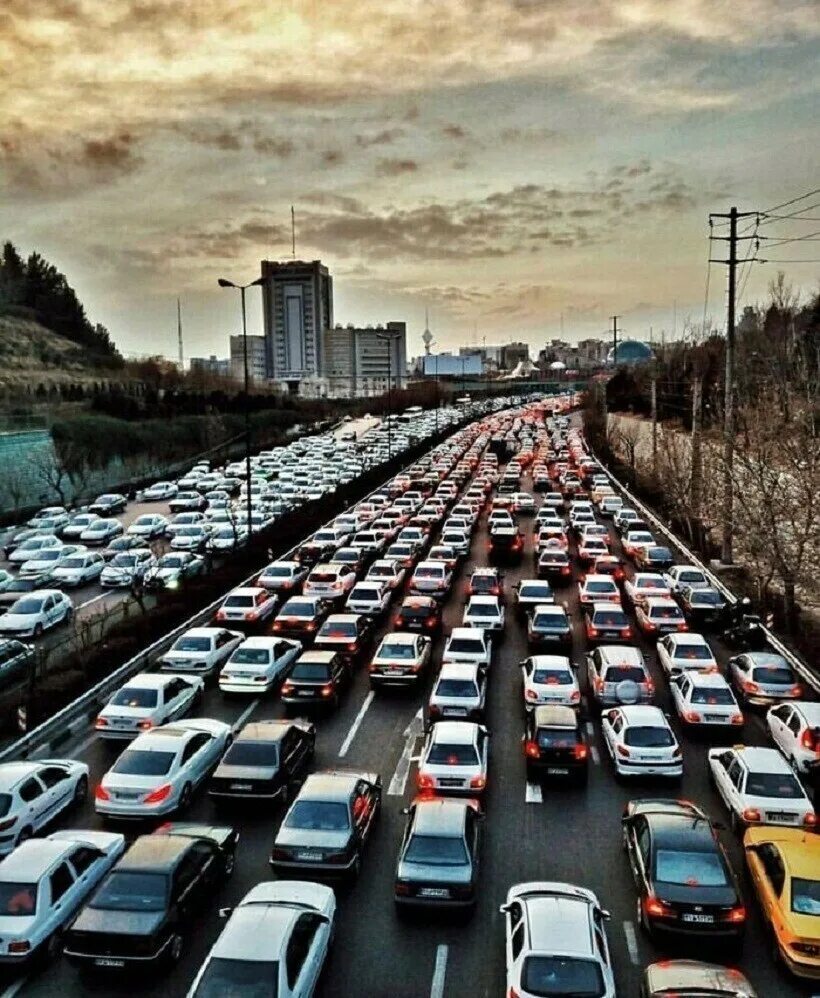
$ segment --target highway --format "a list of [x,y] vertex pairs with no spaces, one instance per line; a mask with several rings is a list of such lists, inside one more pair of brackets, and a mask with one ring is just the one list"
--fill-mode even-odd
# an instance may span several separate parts
[[[488,719],[492,740],[480,900],[469,925],[427,914],[418,920],[398,920],[392,902],[392,882],[403,823],[402,809],[412,799],[420,726],[417,716],[426,694],[371,696],[363,667],[337,713],[317,719],[318,735],[315,768],[342,766],[380,771],[385,789],[382,819],[368,847],[359,883],[341,891],[337,937],[320,993],[325,996],[501,996],[504,992],[503,922],[497,910],[511,884],[528,879],[566,879],[594,889],[611,912],[609,931],[620,995],[636,997],[641,968],[656,958],[682,951],[657,951],[636,928],[634,890],[620,842],[620,816],[624,802],[635,796],[659,794],[687,797],[704,806],[714,818],[726,821],[726,811],[706,780],[705,744],[684,736],[685,776],[681,787],[616,783],[596,725],[589,724],[595,750],[587,789],[545,789],[525,783],[523,762],[521,690],[517,664],[527,653],[526,632],[512,615],[491,670]],[[158,992],[173,998],[183,995],[221,926],[216,909],[236,902],[252,885],[271,876],[267,856],[281,814],[240,811],[233,819],[241,830],[236,871],[204,916],[179,965],[160,982],[82,978],[63,960],[26,979],[10,981],[4,996],[106,995],[113,998]],[[762,998],[792,998],[805,992],[778,973],[771,959],[753,898],[747,898],[750,915],[745,951],[741,964]],[[210,690],[200,713],[241,725],[249,718],[279,717],[283,712],[277,696],[251,701],[223,700],[218,691]],[[487,564],[486,520],[484,516],[445,609],[445,631],[460,623],[466,579],[472,567]],[[117,753],[90,732],[63,753],[85,759],[91,766],[93,787]],[[574,661],[582,661],[584,641],[577,604],[577,586],[556,594],[571,607],[574,626]],[[527,530],[527,545],[522,564],[505,569],[507,590],[520,578],[535,575],[531,530]],[[217,815],[205,793],[199,792],[185,819],[213,821]],[[673,712],[651,646],[641,636],[638,640],[650,660],[665,709]],[[68,819],[77,827],[102,827],[90,804]],[[763,744],[763,727],[759,718],[750,718],[743,740]],[[738,872],[742,869],[739,845],[728,830],[722,833]],[[688,955],[707,956],[702,945]],[[434,664],[442,647],[439,639],[434,652]],[[717,646],[722,664],[728,652]]]

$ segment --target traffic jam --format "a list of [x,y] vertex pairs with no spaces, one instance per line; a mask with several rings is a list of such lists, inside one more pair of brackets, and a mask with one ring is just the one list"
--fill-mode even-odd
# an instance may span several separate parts
[[71,756],[0,764],[0,958],[11,995],[157,993],[182,996],[461,995],[549,998],[785,996],[805,994],[820,977],[820,839],[808,785],[820,762],[820,703],[786,659],[755,640],[727,647],[733,610],[705,571],[686,562],[626,500],[588,452],[569,397],[527,403],[483,417],[461,430],[225,598],[210,624],[189,629],[149,668],[115,691]]

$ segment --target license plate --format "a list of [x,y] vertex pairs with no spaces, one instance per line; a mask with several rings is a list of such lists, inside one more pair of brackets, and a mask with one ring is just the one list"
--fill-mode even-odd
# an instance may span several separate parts
[[601,636],[605,638],[619,638],[619,631],[605,631],[601,632]]
[[443,714],[444,713],[449,716],[457,716],[461,717],[467,715],[467,709],[465,708],[447,707],[449,708],[444,708]]
[[569,768],[553,767],[547,767],[547,774],[552,775],[569,775]]
[[105,958],[100,957],[95,959],[94,962],[96,966],[116,968],[124,968],[125,964],[125,960],[121,960]]
[[441,888],[420,888],[418,892],[418,896],[432,898],[450,898],[450,893],[449,889]]
[[443,787],[459,787],[463,785],[463,780],[455,778],[440,778],[438,781],[439,785]]
[[389,676],[404,676],[404,670],[399,668],[385,668],[385,674]]
[[783,812],[766,812],[767,819],[772,821],[790,823],[795,820],[795,816],[791,814]]
[[299,851],[297,854],[297,859],[312,862],[321,861],[322,857],[322,853],[317,851]]
[[705,721],[710,722],[719,722],[724,720],[724,717],[722,715],[710,714],[704,714],[703,717]]
[[230,788],[234,790],[247,791],[252,791],[252,784],[248,783],[231,783]]
[[304,697],[311,697],[314,695],[312,690],[299,690],[297,695]]
[[704,924],[714,924],[715,920],[713,915],[701,914],[685,913],[681,915],[682,922]]
[[138,799],[141,795],[138,793],[132,793],[118,792],[114,794],[114,795],[117,800],[129,801]]

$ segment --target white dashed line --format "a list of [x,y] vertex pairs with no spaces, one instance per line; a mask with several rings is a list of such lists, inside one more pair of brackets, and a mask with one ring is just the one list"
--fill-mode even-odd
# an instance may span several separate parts
[[623,929],[631,962],[635,966],[639,965],[640,958],[635,928],[631,921],[624,921],[623,925]]
[[445,944],[440,944],[437,948],[432,982],[430,992],[430,998],[443,998],[444,992],[447,962],[448,958],[448,946]]
[[375,695],[374,691],[370,690],[367,695],[342,744],[339,751],[339,757],[344,757],[347,753],[368,709],[372,703]]
[[420,708],[404,732],[405,745],[395,771],[388,788],[387,795],[402,796],[405,790],[417,739],[423,734],[424,725],[422,709]]
[[527,781],[525,791],[525,799],[526,803],[530,803],[539,804],[543,803],[543,793],[541,784],[528,782]]
[[241,729],[258,706],[261,701],[261,698],[256,698],[244,710],[234,724],[232,728],[235,735]]

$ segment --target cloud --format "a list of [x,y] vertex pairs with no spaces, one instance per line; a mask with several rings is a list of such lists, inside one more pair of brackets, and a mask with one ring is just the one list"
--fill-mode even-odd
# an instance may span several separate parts
[[411,159],[389,158],[379,160],[376,167],[376,172],[378,176],[387,177],[393,177],[416,172],[419,167],[418,162]]
[[366,148],[374,146],[380,146],[392,144],[400,139],[406,134],[404,129],[400,127],[392,127],[369,133],[357,134],[355,138],[356,144],[362,148]]
[[321,156],[321,161],[324,166],[333,166],[341,164],[344,160],[344,156],[341,150],[337,149],[326,149]]
[[448,123],[441,128],[441,132],[443,136],[449,139],[457,141],[462,141],[468,138],[469,134],[468,130],[459,124],[453,123]]

